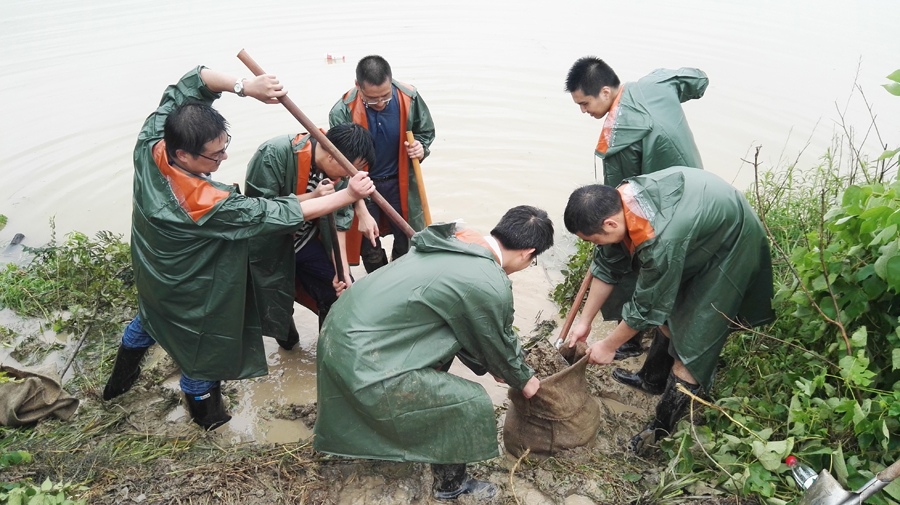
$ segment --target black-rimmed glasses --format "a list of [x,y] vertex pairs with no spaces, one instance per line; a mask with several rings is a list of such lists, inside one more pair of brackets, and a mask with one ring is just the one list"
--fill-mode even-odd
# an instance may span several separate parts
[[226,133],[227,137],[225,146],[220,151],[216,153],[217,157],[215,158],[203,155],[202,153],[197,155],[201,157],[214,162],[217,164],[221,163],[223,155],[224,155],[229,145],[232,138],[231,135]]

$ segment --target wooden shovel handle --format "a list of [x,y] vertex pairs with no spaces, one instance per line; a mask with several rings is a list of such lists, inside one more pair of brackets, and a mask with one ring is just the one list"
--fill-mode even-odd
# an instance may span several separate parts
[[885,469],[878,473],[876,477],[880,480],[884,482],[888,482],[892,481],[897,478],[900,473],[900,459]]
[[[349,176],[355,175],[358,171],[353,165],[328,139],[288,96],[278,97],[279,102],[294,116],[328,153],[334,157]],[[373,200],[395,225],[403,231],[409,238],[415,233],[409,225],[376,190],[371,196]],[[254,75],[258,76],[266,73],[249,55],[243,48],[237,56]]]
[[575,297],[573,304],[562,327],[558,340],[564,342],[567,335],[572,325],[588,289],[591,283],[593,277],[589,267],[588,270]]
[[[412,158],[412,162],[422,206],[426,226],[430,225],[432,222],[427,196],[425,191],[425,187],[421,169],[420,162],[417,158]],[[407,141],[411,146],[416,140],[412,131],[407,131],[406,133]]]

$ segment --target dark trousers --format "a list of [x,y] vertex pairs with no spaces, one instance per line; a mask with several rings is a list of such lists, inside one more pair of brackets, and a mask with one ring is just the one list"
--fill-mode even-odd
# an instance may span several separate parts
[[[381,244],[380,238],[376,239],[376,246],[372,246],[371,242],[363,236],[360,253],[367,271],[371,272],[387,263],[387,256]],[[402,215],[398,177],[394,177],[384,180],[376,181],[375,185],[378,192],[388,201],[392,208]],[[390,225],[391,233],[394,237],[391,258],[392,262],[408,252],[409,246],[409,240],[405,233],[391,221]],[[382,210],[372,201],[367,201],[366,206],[376,223],[381,223]]]
[[304,289],[317,304],[319,317],[321,322],[337,298],[332,282],[336,274],[334,264],[320,241],[316,239],[312,239],[295,254],[295,277]]

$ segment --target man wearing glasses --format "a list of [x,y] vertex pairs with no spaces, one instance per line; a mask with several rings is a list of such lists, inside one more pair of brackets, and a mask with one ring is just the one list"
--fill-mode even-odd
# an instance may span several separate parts
[[432,463],[434,497],[452,500],[465,493],[486,501],[496,493],[496,486],[469,476],[465,464],[498,457],[497,427],[492,401],[482,386],[446,372],[455,357],[480,376],[488,373],[530,398],[540,389],[540,381],[524,361],[518,337],[513,327],[513,295],[509,275],[524,269],[553,244],[553,224],[544,210],[529,206],[511,208],[488,235],[457,229],[455,223],[432,224],[412,238],[413,247],[404,261],[395,262],[360,280],[337,300],[319,335],[317,351],[317,383],[318,415],[315,427],[314,447],[317,451],[350,457]]
[[[411,158],[424,160],[435,137],[435,130],[429,110],[415,88],[393,79],[390,65],[382,56],[372,55],[361,59],[356,68],[356,84],[333,107],[329,116],[330,127],[346,123],[356,123],[368,129],[374,139],[376,155],[375,165],[369,167],[369,173],[379,192],[410,225],[415,231],[421,231],[426,225],[414,170],[410,170]],[[360,231],[369,237],[356,248],[361,238],[354,229],[348,237],[350,261],[356,265],[358,261],[356,254],[358,249],[367,273],[387,264],[388,259],[379,239],[379,230],[390,230],[393,235],[392,261],[406,253],[409,247],[408,237],[387,219],[372,201],[355,205],[360,224]],[[406,141],[406,131],[413,131],[416,140],[411,144]]]
[[211,176],[228,157],[226,150],[230,141],[225,119],[210,105],[224,90],[272,104],[287,93],[273,75],[263,75],[244,81],[200,66],[184,75],[178,83],[167,88],[156,111],[145,121],[134,151],[133,216],[131,250],[135,281],[138,292],[139,315],[127,327],[102,398],[109,400],[130,390],[140,374],[140,361],[150,346],[157,341],[182,369],[181,385],[192,420],[205,429],[214,429],[231,419],[223,403],[220,381],[265,376],[267,369],[258,310],[254,299],[248,254],[250,237],[294,231],[304,222],[346,206],[372,193],[374,186],[363,171],[352,179],[347,190],[305,201],[293,195],[269,199],[243,197],[236,186],[211,181]]

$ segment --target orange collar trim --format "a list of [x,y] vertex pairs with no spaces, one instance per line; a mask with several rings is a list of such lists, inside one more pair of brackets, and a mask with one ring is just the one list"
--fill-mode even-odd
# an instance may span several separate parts
[[611,143],[616,121],[619,103],[624,90],[625,85],[622,84],[617,95],[606,116],[601,134],[596,147],[596,151],[606,155]]
[[213,186],[210,182],[198,177],[189,175],[178,168],[172,166],[169,162],[165,148],[165,141],[161,140],[152,147],[152,155],[162,175],[169,183],[171,189],[179,204],[195,222],[213,209],[218,202],[225,199],[230,195],[229,191],[221,190]]
[[645,216],[633,193],[630,183],[626,183],[617,188],[623,203],[623,207],[627,232],[624,243],[631,254],[634,254],[636,247],[646,241],[655,237],[655,231],[650,222]]
[[455,233],[455,236],[460,240],[467,243],[477,244],[484,247],[492,253],[499,263],[502,263],[502,260],[484,238],[482,235],[470,229],[465,229]]

